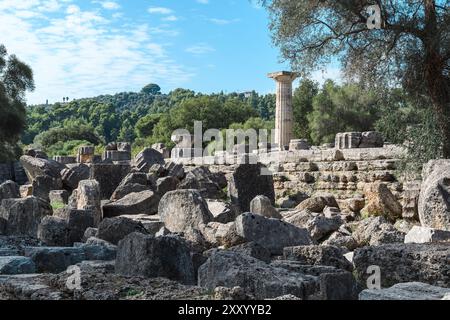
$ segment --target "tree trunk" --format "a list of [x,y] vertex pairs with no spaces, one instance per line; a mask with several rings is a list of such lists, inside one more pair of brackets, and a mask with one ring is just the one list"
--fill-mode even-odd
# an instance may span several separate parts
[[440,39],[437,24],[436,6],[434,0],[425,0],[425,16],[426,22],[424,43],[425,49],[424,69],[425,71],[424,78],[427,89],[432,102],[434,110],[440,131],[443,144],[443,154],[444,158],[450,158],[450,79],[444,75],[445,64],[446,62],[440,51]]

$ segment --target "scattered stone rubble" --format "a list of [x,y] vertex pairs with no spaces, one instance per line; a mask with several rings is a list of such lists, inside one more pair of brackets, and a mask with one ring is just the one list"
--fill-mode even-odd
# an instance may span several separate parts
[[[201,165],[186,158],[169,159],[166,148],[160,145],[145,149],[132,160],[129,143],[110,144],[102,157],[95,156],[95,148],[81,147],[76,158],[59,157],[49,160],[40,153],[29,153],[20,159],[30,182],[21,186],[10,180],[0,184],[0,299],[68,300],[73,299],[192,299],[375,300],[442,300],[450,295],[450,201],[449,196],[450,160],[431,161],[424,168],[422,181],[397,181],[395,169],[403,150],[386,144],[376,132],[338,134],[335,149],[311,147],[305,140],[291,141],[290,150],[258,155],[259,162],[226,164],[219,162],[230,155],[217,155]],[[81,289],[67,287],[68,268],[80,270]],[[379,266],[381,289],[366,289],[372,275],[368,270]]]

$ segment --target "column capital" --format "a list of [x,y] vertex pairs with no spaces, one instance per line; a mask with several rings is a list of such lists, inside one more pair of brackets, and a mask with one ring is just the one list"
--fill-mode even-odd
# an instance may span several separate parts
[[274,79],[275,81],[282,82],[291,82],[295,80],[299,76],[298,74],[294,72],[284,71],[279,71],[277,72],[270,73],[269,72],[268,77]]

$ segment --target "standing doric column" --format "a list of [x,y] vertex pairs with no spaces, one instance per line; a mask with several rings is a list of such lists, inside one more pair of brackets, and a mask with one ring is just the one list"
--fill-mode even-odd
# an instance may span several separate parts
[[292,82],[297,78],[297,74],[295,73],[284,71],[277,72],[268,74],[268,77],[274,79],[277,85],[276,94],[276,108],[275,131],[275,142],[281,150],[285,150],[289,148],[290,141],[293,137],[293,119],[292,96]]

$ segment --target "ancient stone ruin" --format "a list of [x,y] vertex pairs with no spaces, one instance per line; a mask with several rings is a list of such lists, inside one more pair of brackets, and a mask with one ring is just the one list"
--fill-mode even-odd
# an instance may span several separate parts
[[[294,74],[282,72],[270,74],[277,82],[277,146],[268,152],[219,153],[203,159],[195,159],[192,144],[180,145],[170,159],[168,151],[163,144],[144,149],[133,159],[128,143],[111,143],[100,157],[91,146],[80,147],[77,157],[59,157],[49,160],[40,153],[24,155],[20,161],[27,178],[22,180],[3,174],[8,179],[0,185],[0,299],[235,299],[373,300],[390,299],[450,299],[450,189],[450,160],[435,160],[425,165],[421,180],[406,180],[397,174],[398,164],[405,151],[403,147],[384,143],[383,137],[377,132],[353,132],[337,134],[334,148],[312,146],[304,139],[292,139],[290,89]],[[79,270],[81,279],[77,285],[67,287],[68,268]],[[255,164],[242,160],[255,159]]]

